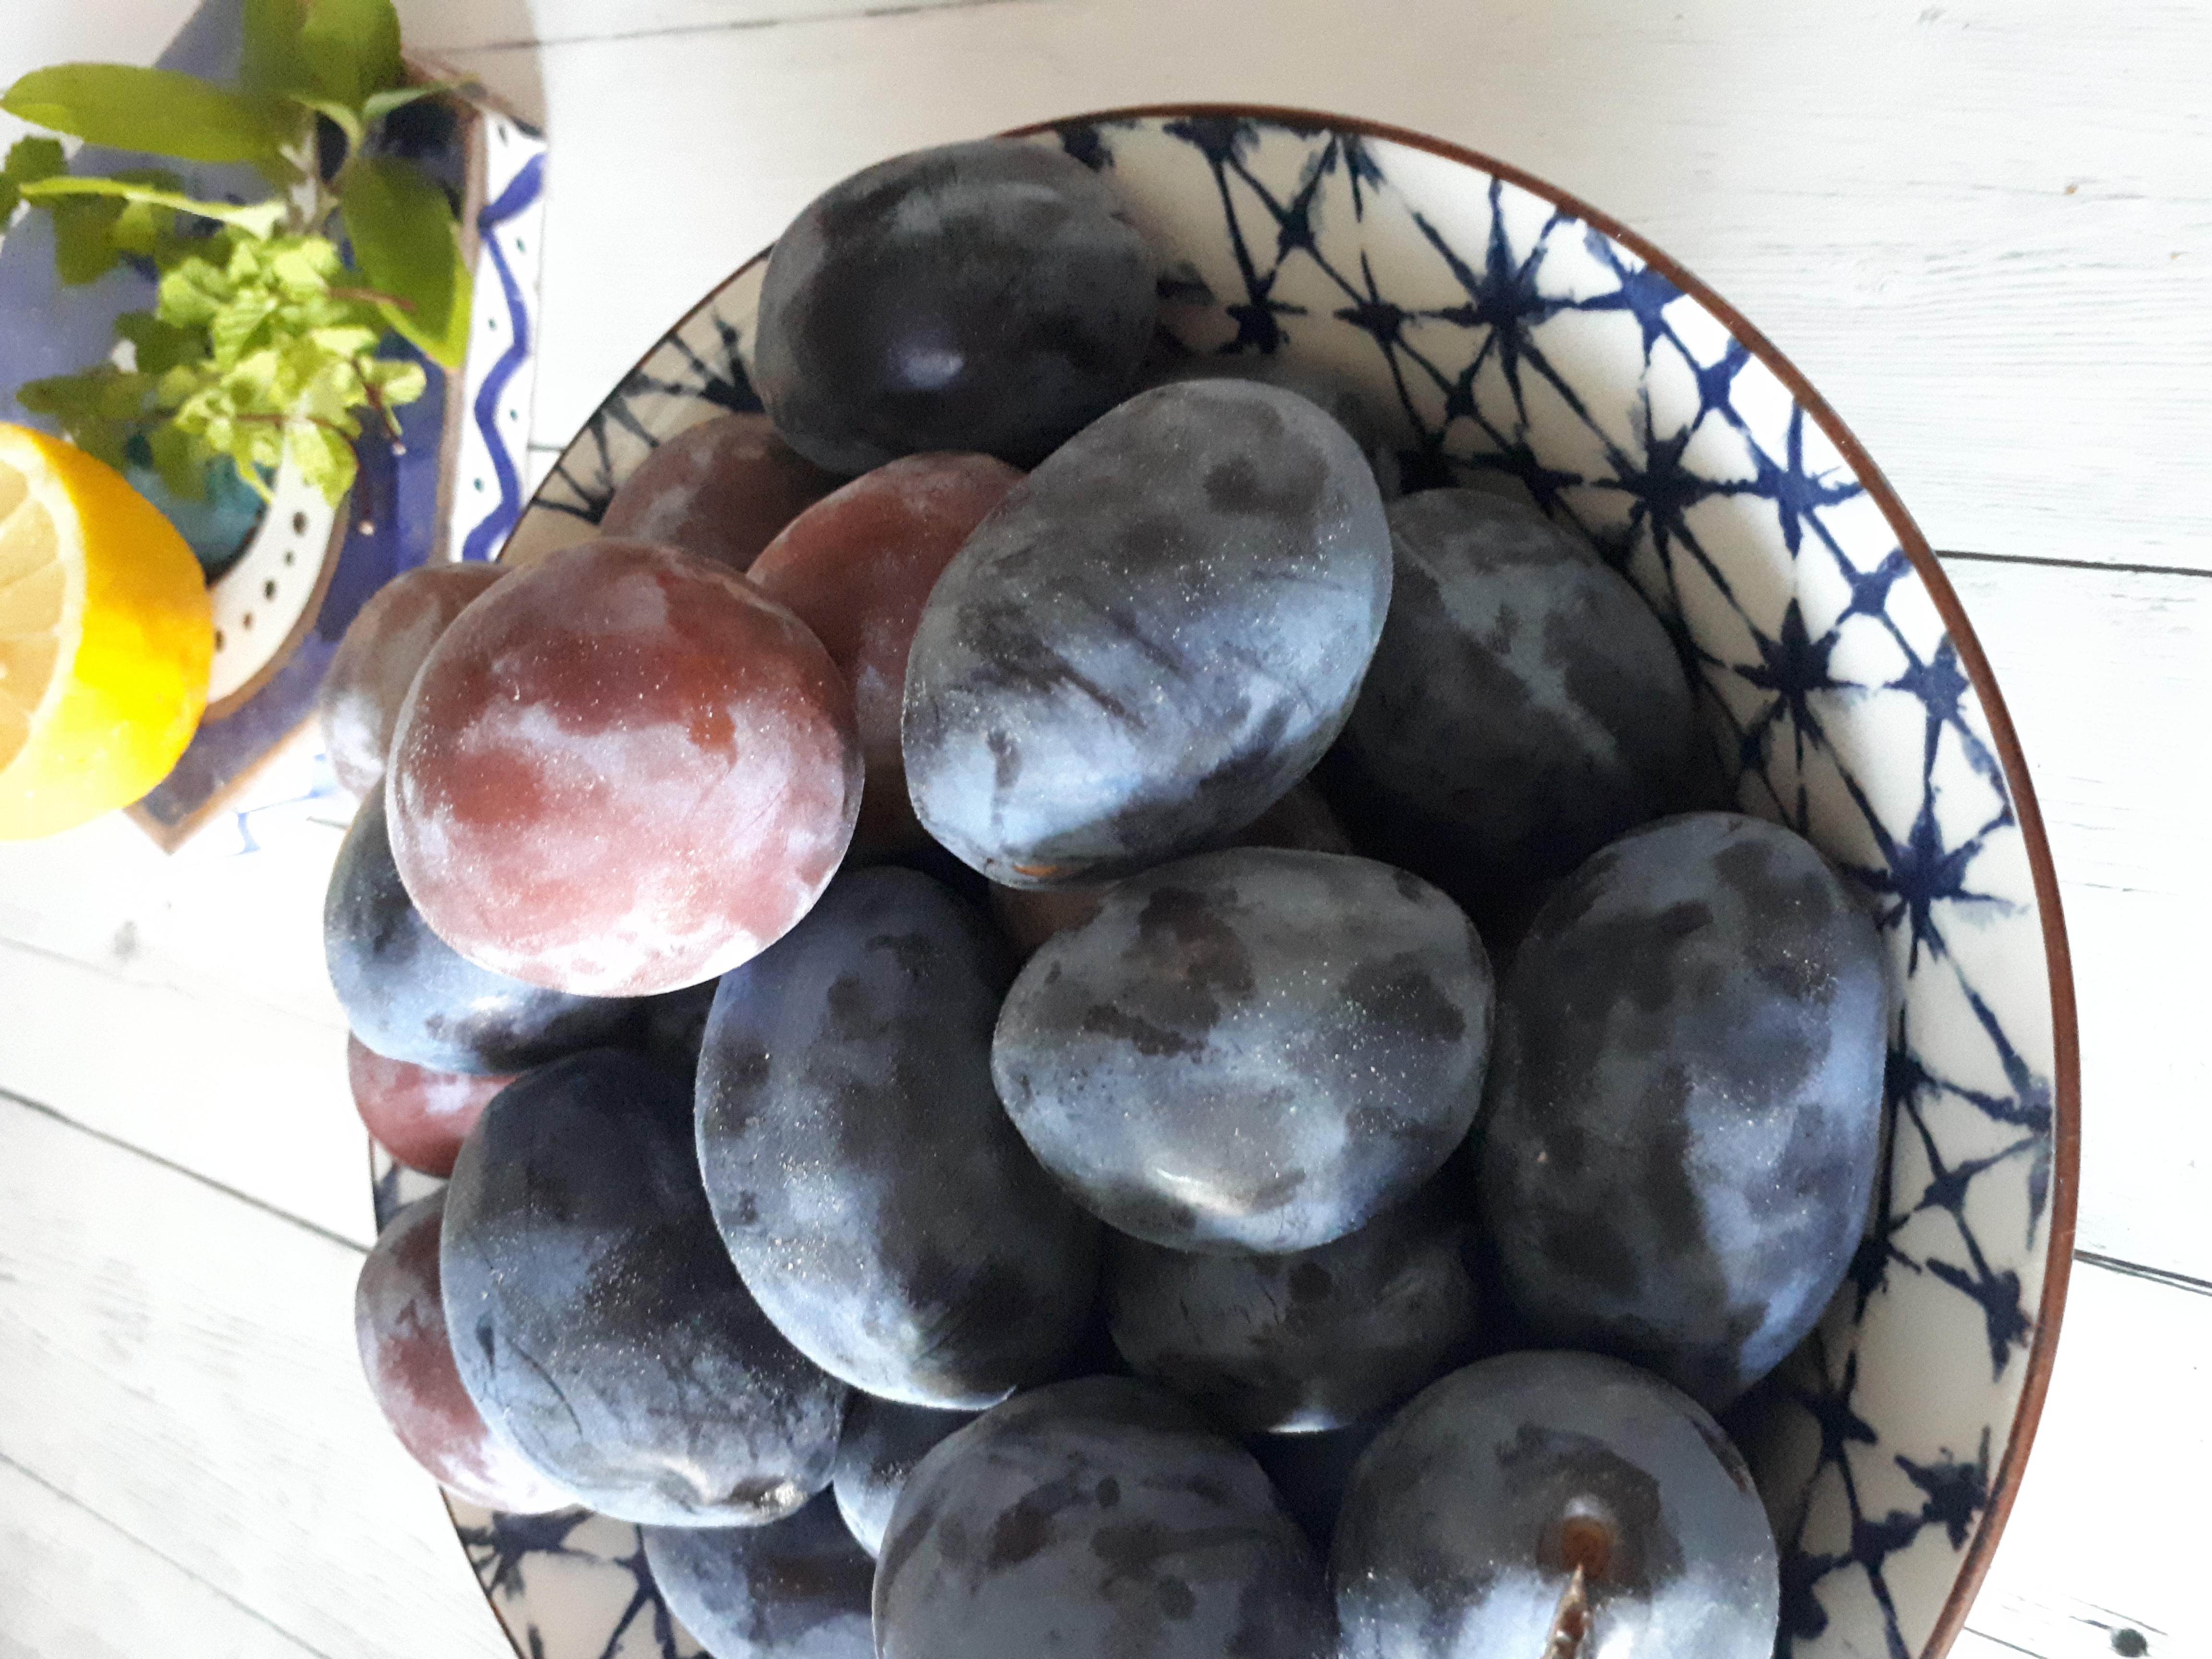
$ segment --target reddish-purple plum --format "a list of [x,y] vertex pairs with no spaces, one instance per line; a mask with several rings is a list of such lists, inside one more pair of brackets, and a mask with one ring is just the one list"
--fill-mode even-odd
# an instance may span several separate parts
[[1611,1351],[1650,1368],[1717,1411],[1771,1370],[1815,1325],[1848,1267],[1863,1227],[1880,1152],[1889,1004],[1883,948],[1869,918],[1812,846],[1786,829],[1743,815],[1713,812],[1674,817],[1630,833],[1577,869],[1536,915],[1504,988],[1478,1161],[1481,1214],[1508,1297],[1545,1342]]
[[605,540],[562,550],[503,580],[438,641],[403,709],[388,786],[393,852],[408,890],[432,927],[471,962],[533,983],[599,996],[670,992],[716,975],[760,951],[805,913],[835,871],[854,830],[862,776],[848,690],[822,646],[799,620],[724,567],[656,544]]
[[857,838],[871,845],[900,845],[923,839],[906,791],[901,747],[902,708],[910,644],[924,605],[939,576],[972,532],[1021,477],[1019,471],[988,455],[933,453],[902,457],[846,484],[799,515],[763,551],[749,574],[759,590],[791,610],[823,642],[853,691],[859,739],[868,776]]
[[663,439],[618,487],[599,521],[601,536],[673,546],[744,574],[785,526],[839,484],[840,477],[814,465],[781,441],[765,414],[738,413],[716,416]]
[[723,976],[706,1034],[698,1076],[697,1143],[700,1172],[729,1253],[756,1298],[787,1338],[823,1369],[869,1392],[919,1405],[980,1410],[1020,1386],[1051,1380],[1083,1336],[1094,1301],[1099,1228],[1042,1170],[1001,1109],[990,1075],[993,1026],[1011,971],[1003,948],[982,918],[939,884],[913,871],[883,866],[841,875],[811,915],[759,958]]
[[949,1437],[922,1458],[901,1493],[884,1540],[872,1596],[879,1659],[969,1659],[972,1656],[1043,1656],[1073,1659],[1332,1659],[1335,1634],[1328,1592],[1309,1545],[1249,1453],[1207,1430],[1188,1407],[1151,1385],[1118,1377],[1086,1377],[1019,1395]]
[[796,450],[835,471],[860,473],[901,455],[928,451],[984,452],[1020,466],[1032,465],[1127,395],[1152,337],[1157,308],[1154,259],[1126,218],[1110,179],[1057,151],[1022,142],[991,140],[940,147],[885,161],[842,181],[803,210],[775,243],[761,289],[753,379],[778,429]]
[[1372,477],[1345,431],[1300,396],[1247,381],[1225,380],[1163,386],[1130,399],[1079,433],[1012,490],[946,568],[924,611],[909,659],[902,739],[909,793],[931,836],[995,882],[1029,887],[1112,879],[1226,841],[1278,800],[1311,769],[1343,726],[1382,629],[1392,582],[1388,527]]
[[755,1528],[641,1528],[645,1561],[668,1609],[714,1659],[874,1659],[870,1605],[874,1565],[850,1537],[826,1493],[788,1517]]
[[370,1133],[398,1162],[431,1176],[447,1176],[465,1137],[489,1100],[514,1079],[514,1074],[477,1075],[434,1071],[380,1055],[349,1033],[348,1042],[349,1079],[356,1107]]
[[1442,1378],[1399,1412],[1357,1462],[1340,1510],[1332,1547],[1332,1576],[1343,1634],[1342,1659],[1467,1659],[1467,1656],[1571,1656],[1582,1659],[1770,1659],[1777,1636],[1779,1591],[1776,1546],[1744,1461],[1706,1411],[1665,1382],[1617,1360],[1578,1352],[1522,1352],[1482,1361]]
[[1024,475],[988,455],[933,453],[901,457],[844,485],[800,514],[771,542],[750,572],[754,586],[798,616],[820,639],[852,689],[862,753],[870,769],[898,767],[904,682],[913,635],[932,587],[968,537]]
[[1268,848],[1237,848],[1166,865],[1109,889],[1093,921],[1049,939],[1024,966],[1000,1012],[991,1065],[1006,1111],[1042,1162],[1086,1206],[1119,1231],[1176,1250],[1275,1252],[1307,1249],[1346,1235],[1411,1194],[1439,1168],[1468,1133],[1481,1095],[1491,1020],[1491,975],[1482,945],[1466,917],[1439,890],[1403,872],[1355,857]]
[[362,803],[338,851],[326,896],[324,921],[326,967],[353,1035],[377,1054],[434,1072],[507,1075],[587,1047],[624,1039],[637,1017],[635,1000],[564,994],[490,971],[463,958],[434,933],[415,907],[397,871],[389,839],[384,793],[379,790]]
[[470,562],[424,565],[401,574],[369,598],[348,627],[325,672],[318,704],[325,750],[338,785],[362,799],[380,786],[400,708],[416,672],[436,641],[460,612],[506,571],[500,564]]
[[530,1514],[565,1508],[580,1501],[559,1483],[547,1478],[486,1423],[463,1386],[448,1340],[439,1269],[441,1225],[447,1198],[442,1189],[407,1206],[383,1229],[364,1261],[356,1285],[355,1332],[371,1391],[402,1445],[442,1486],[465,1501],[507,1513]]
[[596,1049],[531,1073],[492,1101],[464,1146],[449,1186],[441,1256],[445,1308],[461,1379],[478,1408],[535,1466],[599,1512],[645,1524],[720,1527],[760,1524],[790,1514],[830,1483],[848,1390],[786,1343],[744,1288],[721,1244],[696,1173],[689,1091],[668,1070],[644,1055]]

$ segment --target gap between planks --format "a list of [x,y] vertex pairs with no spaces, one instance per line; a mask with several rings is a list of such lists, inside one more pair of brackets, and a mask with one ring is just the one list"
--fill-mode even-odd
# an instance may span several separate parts
[[[222,1651],[228,1659],[264,1659],[264,1656],[330,1659],[328,1655],[0,1451],[0,1603],[7,1620],[0,1628],[0,1658],[129,1659],[173,1647],[179,1627],[191,1628],[196,1651]],[[96,1630],[85,1621],[88,1613],[99,1619]]]

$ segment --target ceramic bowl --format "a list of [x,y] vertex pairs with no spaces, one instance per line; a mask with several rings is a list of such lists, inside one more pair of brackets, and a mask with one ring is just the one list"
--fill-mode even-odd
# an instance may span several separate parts
[[[1194,353],[1278,354],[1334,374],[1390,416],[1408,487],[1464,482],[1516,493],[1588,537],[1674,627],[1699,670],[1702,719],[1741,806],[1806,834],[1859,890],[1890,947],[1899,989],[1888,1067],[1889,1151],[1874,1225],[1824,1323],[1773,1382],[1730,1418],[1765,1495],[1783,1554],[1782,1654],[1795,1659],[1942,1654],[1959,1631],[2021,1478],[2053,1357],[2072,1233],[2077,1101],[2070,983],[2054,876],[2021,757],[1984,659],[1929,546],[1864,453],[1789,362],[1725,304],[1650,245],[1587,206],[1509,167],[1417,135],[1340,118],[1238,106],[1154,108],[1074,118],[1020,135],[1109,171],[1165,261],[1164,325]],[[588,422],[526,512],[505,556],[523,561],[587,536],[614,489],[659,440],[720,411],[757,408],[746,373],[763,262],[756,258],[676,325]],[[654,1595],[633,1528],[594,1516],[507,1517],[454,1505],[461,1540],[519,1651],[550,1659],[694,1652]]]

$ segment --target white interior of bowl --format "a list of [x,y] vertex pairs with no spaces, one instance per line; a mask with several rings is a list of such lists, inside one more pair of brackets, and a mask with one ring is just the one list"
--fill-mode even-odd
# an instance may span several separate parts
[[[2050,970],[2027,844],[1984,713],[1931,597],[1878,501],[1769,363],[1663,271],[1544,194],[1427,148],[1341,129],[1215,116],[1158,115],[1072,126],[1039,137],[1109,170],[1167,265],[1164,325],[1192,352],[1277,351],[1361,392],[1405,445],[1412,483],[1460,482],[1518,495],[1582,532],[1640,587],[1700,667],[1705,726],[1740,805],[1803,832],[1856,884],[1881,925],[1896,966],[1898,1010],[1890,1067],[1893,1149],[1869,1241],[1820,1332],[1730,1424],[1753,1459],[1784,1551],[1785,1656],[1921,1654],[1936,1632],[1992,1498],[2027,1376],[2047,1254],[2056,1087]],[[564,453],[502,556],[521,562],[586,537],[611,493],[659,440],[726,408],[752,406],[744,370],[762,269],[756,262],[681,322]],[[651,1595],[629,1528],[592,1517],[503,1518],[454,1506],[472,1561],[520,1650],[551,1658],[691,1652]]]

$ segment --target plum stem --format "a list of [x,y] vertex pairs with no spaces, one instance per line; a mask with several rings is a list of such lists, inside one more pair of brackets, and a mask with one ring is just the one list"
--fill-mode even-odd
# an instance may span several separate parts
[[1558,1603],[1551,1632],[1542,1659],[1578,1659],[1590,1623],[1584,1567],[1577,1565]]

